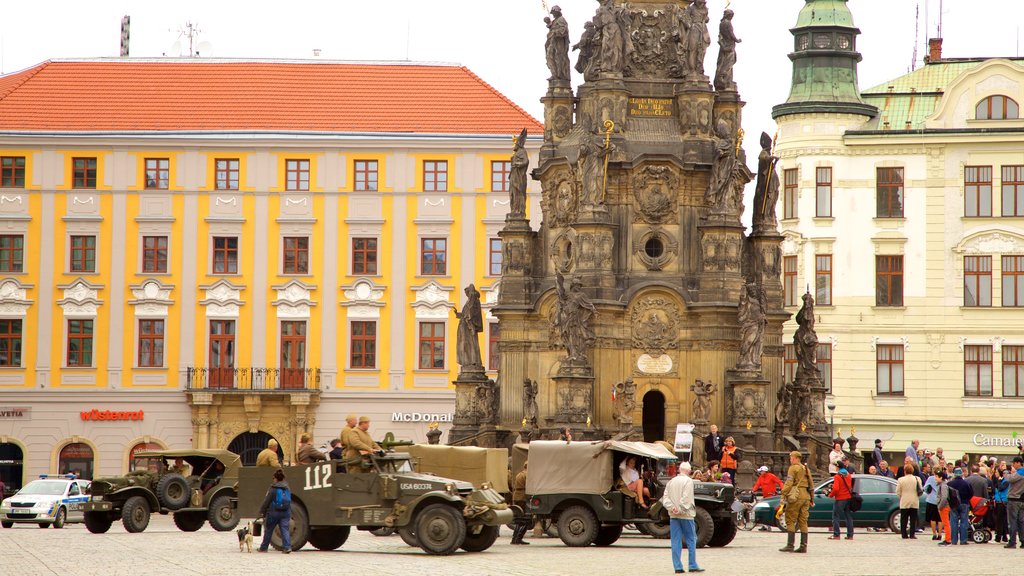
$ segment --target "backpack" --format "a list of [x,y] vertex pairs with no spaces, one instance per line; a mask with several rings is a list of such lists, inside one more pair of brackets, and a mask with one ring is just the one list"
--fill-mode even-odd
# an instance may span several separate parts
[[272,511],[286,511],[290,509],[291,499],[291,494],[289,489],[285,487],[275,487],[275,494],[271,504]]
[[957,489],[949,487],[947,484],[948,492],[948,503],[951,508],[955,509],[959,508],[961,504],[961,500],[959,492]]

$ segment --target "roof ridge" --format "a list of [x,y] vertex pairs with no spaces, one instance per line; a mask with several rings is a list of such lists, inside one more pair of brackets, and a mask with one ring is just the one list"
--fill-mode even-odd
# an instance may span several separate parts
[[508,104],[539,125],[543,126],[543,123],[538,120],[506,96],[480,77],[467,67],[464,64],[458,67],[470,75],[469,76],[477,81]]
[[[12,73],[10,76],[15,76],[20,74],[24,74],[24,78],[19,82],[15,83],[10,89],[5,92],[0,93],[0,100],[2,100],[23,85],[46,67],[51,64],[52,60],[47,60],[35,66]],[[0,78],[4,78],[1,75]]]

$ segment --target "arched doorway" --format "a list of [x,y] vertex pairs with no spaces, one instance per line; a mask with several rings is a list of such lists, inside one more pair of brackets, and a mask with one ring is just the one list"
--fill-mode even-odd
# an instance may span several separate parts
[[[23,475],[23,461],[24,455],[21,447],[12,443],[0,443],[0,478],[6,486],[6,493],[12,493],[18,490],[22,487]],[[1,498],[6,496],[0,495]]]
[[66,445],[61,449],[58,459],[58,472],[61,474],[74,473],[79,478],[89,480],[93,480],[94,460],[94,453],[91,447],[84,443],[77,443],[73,442]]
[[643,427],[644,441],[649,442],[659,441],[664,439],[665,422],[665,397],[660,391],[649,391],[642,398],[643,406],[642,421]]
[[161,464],[160,458],[154,459],[150,458],[146,459],[136,459],[136,453],[141,451],[154,450],[162,450],[163,446],[154,442],[139,442],[132,447],[129,453],[129,471],[144,470],[148,470],[155,473],[159,471]]
[[[241,457],[243,465],[250,466],[255,465],[259,452],[266,448],[269,440],[274,439],[269,433],[261,431],[254,433],[248,432],[240,434],[234,438],[227,448],[228,450],[237,454]],[[279,441],[278,452],[279,460],[283,461],[284,454]]]

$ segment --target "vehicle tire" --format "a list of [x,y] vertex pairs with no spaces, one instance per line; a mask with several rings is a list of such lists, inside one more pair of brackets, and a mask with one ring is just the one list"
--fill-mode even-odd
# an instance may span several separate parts
[[466,538],[467,527],[461,513],[450,505],[437,503],[429,505],[418,512],[415,519],[416,528],[415,533],[421,549],[432,555],[449,555],[462,546]]
[[314,548],[324,551],[331,551],[340,548],[347,540],[350,534],[351,526],[335,526],[337,527],[319,528],[311,529],[309,535],[308,541]]
[[0,527],[5,528],[12,528],[13,526],[13,522],[3,521],[1,522],[0,523]]
[[64,528],[67,518],[67,513],[66,508],[62,507],[58,509],[57,514],[53,523],[53,527],[56,529],[60,529]]
[[411,547],[419,547],[419,542],[416,536],[415,530],[410,522],[410,525],[398,528],[397,532],[405,544]]
[[102,534],[108,532],[111,526],[112,526],[113,520],[109,514],[105,512],[84,512],[84,523],[89,532],[95,534]]
[[143,496],[132,496],[125,501],[121,514],[122,523],[126,531],[130,533],[141,533],[147,528],[150,520],[151,513],[148,501]]
[[638,523],[633,525],[640,534],[649,536],[652,534],[647,530],[648,523]]
[[727,518],[714,522],[714,532],[708,544],[711,547],[724,547],[733,541],[738,531],[738,527],[732,518]]
[[39,523],[38,526],[41,529],[45,529],[49,527],[51,525],[48,523]]
[[714,534],[714,523],[710,514],[704,509],[698,506],[696,510],[695,525],[696,523],[696,542],[698,549],[707,546]]
[[776,526],[784,532],[788,531],[787,530],[786,526],[785,513],[779,515],[775,518],[775,522]]
[[227,494],[221,494],[213,499],[210,504],[207,514],[207,518],[212,528],[218,531],[229,531],[235,528],[239,524],[240,518],[236,509],[231,507],[231,497]]
[[557,523],[550,520],[544,520],[542,523],[542,527],[546,535],[552,538],[558,538],[559,536]]
[[[481,552],[486,550],[492,546],[499,536],[500,526],[476,526],[472,527],[468,527],[465,539],[461,547],[465,552]],[[474,533],[475,529],[479,532]]]
[[378,537],[387,537],[396,534],[398,529],[395,527],[388,527],[384,526],[370,531],[371,534]]
[[[299,551],[308,541],[310,532],[307,513],[302,505],[294,501],[291,503],[291,517],[289,525],[289,529],[291,537],[291,551]],[[283,550],[283,543],[280,531],[280,527],[276,527],[271,537],[271,545],[277,550]]]
[[670,536],[670,526],[669,522],[649,522],[651,523],[640,524],[637,526],[644,526],[644,533],[656,539],[668,539]]
[[897,534],[901,534],[900,527],[900,511],[897,509],[890,514],[888,518],[886,527],[891,531]]
[[186,507],[189,502],[191,494],[187,481],[182,475],[175,473],[163,475],[158,481],[156,487],[156,493],[158,501],[163,507],[173,511]]
[[205,523],[207,519],[203,512],[183,512],[179,511],[173,513],[173,520],[178,529],[184,532],[194,532],[199,530]]
[[972,542],[980,544],[988,542],[987,535],[987,530],[974,530],[970,535]]
[[565,545],[572,547],[585,547],[591,545],[597,537],[600,526],[596,517],[589,508],[582,506],[571,506],[560,513],[558,520],[558,535]]
[[594,541],[593,544],[598,547],[606,547],[615,543],[621,536],[623,529],[623,525],[606,525],[599,528],[597,536]]

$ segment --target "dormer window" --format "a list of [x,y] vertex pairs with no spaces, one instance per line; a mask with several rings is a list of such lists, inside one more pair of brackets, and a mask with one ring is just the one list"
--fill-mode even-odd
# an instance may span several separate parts
[[986,98],[979,103],[976,108],[976,119],[981,120],[994,120],[1019,119],[1019,105],[1013,100],[1008,97],[1000,95],[994,95]]

